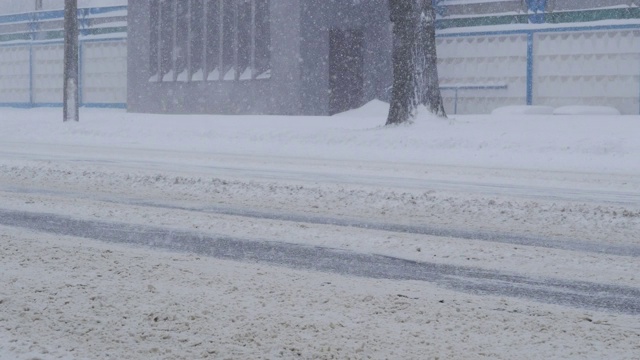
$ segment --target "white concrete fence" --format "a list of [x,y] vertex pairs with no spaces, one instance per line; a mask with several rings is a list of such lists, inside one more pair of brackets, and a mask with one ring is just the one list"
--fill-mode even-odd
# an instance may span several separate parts
[[454,29],[441,32],[438,36],[439,73],[446,109],[450,113],[487,113],[500,106],[523,104],[544,105],[556,107],[566,105],[602,105],[615,107],[624,114],[640,114],[640,24],[597,26],[580,26],[519,30],[459,33]]
[[[0,105],[20,107],[47,106],[62,106],[63,64],[63,44],[58,42],[14,45],[0,45]],[[109,39],[107,40],[83,40],[80,44],[80,101],[83,106],[108,107],[125,107],[126,101],[127,72],[126,49],[126,39]]]
[[[62,30],[64,11],[54,10],[0,16],[0,106],[30,107],[37,106],[62,106],[63,50]],[[79,9],[78,14],[81,35],[79,44],[80,70],[80,99],[83,106],[126,107],[127,80],[126,7],[118,7],[90,8]]]

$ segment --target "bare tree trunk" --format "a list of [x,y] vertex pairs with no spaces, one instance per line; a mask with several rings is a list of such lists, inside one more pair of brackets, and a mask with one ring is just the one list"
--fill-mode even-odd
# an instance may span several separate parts
[[415,90],[413,69],[415,68],[414,59],[412,55],[413,45],[415,42],[415,22],[412,0],[389,0],[389,4],[391,20],[393,24],[393,48],[392,52],[393,72],[393,81],[392,96],[390,105],[390,109],[387,120],[387,125],[398,124],[409,121],[412,117],[417,105]]
[[387,121],[387,125],[409,122],[415,117],[419,106],[423,105],[432,113],[439,116],[446,117],[439,88],[437,68],[437,59],[435,39],[435,11],[430,0],[389,0],[389,5],[393,27],[393,69],[394,77],[391,104]]
[[63,105],[63,121],[79,121],[79,110],[78,81],[79,77],[78,50],[78,33],[77,10],[77,0],[65,0],[64,25],[65,40],[64,49],[64,66]]
[[422,35],[418,43],[418,47],[422,47],[422,51],[417,54],[424,59],[423,75],[424,81],[421,87],[422,91],[422,98],[421,103],[432,113],[441,117],[446,117],[442,98],[439,85],[439,79],[437,65],[437,54],[436,47],[435,26],[436,14],[433,6],[431,0],[420,0],[422,3],[422,11],[420,25],[420,34]]

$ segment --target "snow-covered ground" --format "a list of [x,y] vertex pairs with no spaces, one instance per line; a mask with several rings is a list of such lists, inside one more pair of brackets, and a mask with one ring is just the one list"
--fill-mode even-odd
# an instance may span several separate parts
[[[640,116],[539,114],[519,108],[503,109],[492,115],[453,116],[446,120],[423,116],[410,126],[383,127],[387,104],[374,101],[361,109],[331,117],[172,115],[128,114],[120,110],[81,109],[81,123],[62,123],[61,109],[0,109],[0,210],[56,214],[75,219],[142,225],[255,240],[277,241],[387,255],[417,261],[470,267],[538,278],[551,278],[640,288],[638,258],[600,248],[640,248]],[[534,302],[528,299],[456,292],[423,282],[370,279],[292,269],[257,263],[232,262],[201,256],[43,233],[0,225],[0,355],[0,359],[115,358],[119,359],[276,358],[511,359],[515,358],[634,359],[640,355],[640,316]],[[383,230],[343,224],[350,223],[413,226],[548,240],[552,245],[526,245],[480,239]]]

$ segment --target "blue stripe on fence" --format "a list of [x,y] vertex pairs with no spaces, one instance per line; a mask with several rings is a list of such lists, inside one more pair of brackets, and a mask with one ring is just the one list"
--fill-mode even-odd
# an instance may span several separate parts
[[525,35],[531,33],[551,33],[574,32],[591,31],[614,30],[631,30],[640,29],[640,23],[638,24],[621,24],[581,26],[559,27],[548,28],[542,27],[535,29],[524,29],[502,30],[494,30],[484,31],[480,30],[476,31],[454,32],[437,33],[436,37],[440,38],[453,37],[489,36],[512,35]]
[[[63,20],[64,16],[64,10],[54,10],[50,11],[40,11],[24,13],[4,15],[0,15],[0,24],[25,22],[55,20],[56,19]],[[121,11],[127,11],[127,6],[108,6],[110,7],[87,8],[82,8],[78,9],[78,15],[98,15]]]

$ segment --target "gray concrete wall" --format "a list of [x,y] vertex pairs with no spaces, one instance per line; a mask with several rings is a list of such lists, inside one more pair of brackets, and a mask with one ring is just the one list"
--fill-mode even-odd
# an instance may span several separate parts
[[129,3],[129,37],[128,110],[134,112],[253,114],[293,114],[324,115],[329,113],[328,80],[329,32],[330,28],[365,29],[365,94],[363,102],[383,96],[391,81],[391,41],[386,0],[372,0],[356,2],[341,0],[271,0],[272,79],[244,81],[149,82],[150,73],[149,64],[150,13],[149,0],[141,0]]
[[271,56],[272,74],[270,79],[245,81],[204,81],[182,82],[149,82],[150,73],[149,64],[150,13],[149,0],[137,0],[129,3],[128,22],[128,49],[129,53],[128,72],[128,111],[135,112],[245,114],[297,114],[301,113],[300,53],[300,0],[274,0],[270,2],[272,55]]

